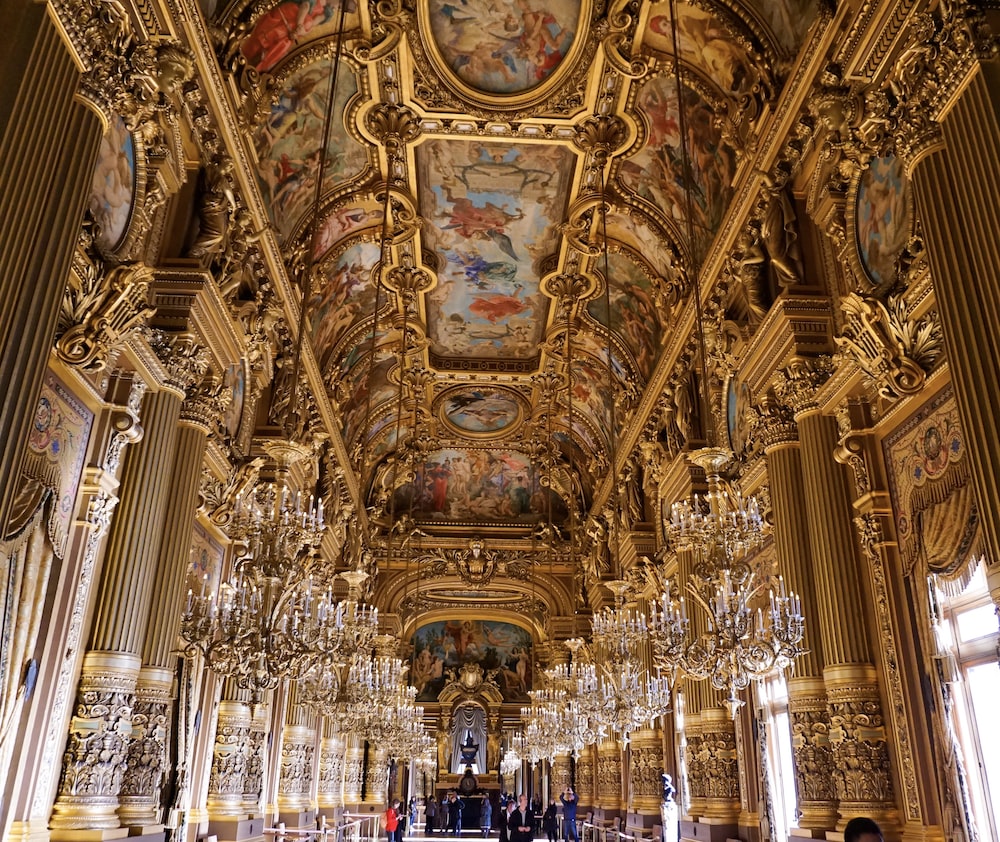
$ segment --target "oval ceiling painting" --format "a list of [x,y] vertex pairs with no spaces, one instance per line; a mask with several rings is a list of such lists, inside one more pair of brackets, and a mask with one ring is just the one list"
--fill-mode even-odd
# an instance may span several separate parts
[[862,265],[873,282],[878,285],[892,281],[895,275],[895,263],[910,237],[911,221],[908,180],[898,159],[891,156],[873,159],[860,179],[857,196],[856,227],[857,242]]
[[470,386],[464,386],[448,392],[441,401],[439,412],[446,424],[460,434],[476,437],[490,436],[508,432],[519,423],[523,416],[522,402],[514,392],[506,389]]
[[444,62],[464,83],[477,90],[494,94],[515,94],[530,90],[545,81],[560,64],[571,46],[578,31],[581,5],[577,0],[509,0],[505,3],[486,0],[430,0],[429,10],[433,35]]
[[113,250],[119,246],[124,238],[132,208],[135,185],[136,162],[134,139],[120,116],[114,115],[101,142],[98,161],[93,174],[89,208],[98,230],[96,238],[99,246],[106,250]]

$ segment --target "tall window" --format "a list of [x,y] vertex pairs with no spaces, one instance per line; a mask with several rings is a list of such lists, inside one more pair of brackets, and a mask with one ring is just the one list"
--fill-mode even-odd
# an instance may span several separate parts
[[980,839],[998,839],[1000,826],[1000,719],[996,715],[996,705],[1000,695],[1000,668],[997,663],[1000,632],[995,609],[990,597],[984,572],[981,564],[967,586],[959,595],[945,596],[943,584],[937,590],[940,618],[936,629],[945,690],[951,694],[951,724],[961,750],[974,828]]
[[784,673],[770,677],[758,683],[757,697],[760,714],[759,728],[763,729],[762,735],[766,744],[765,761],[767,781],[771,799],[771,815],[767,817],[772,824],[772,839],[787,839],[790,828],[797,826],[797,807],[787,688]]

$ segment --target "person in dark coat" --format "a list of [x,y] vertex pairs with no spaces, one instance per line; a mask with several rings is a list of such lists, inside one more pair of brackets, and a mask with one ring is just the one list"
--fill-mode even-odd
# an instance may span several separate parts
[[508,827],[510,842],[532,842],[534,835],[535,816],[533,810],[529,807],[527,794],[519,794],[517,808],[510,814]]
[[555,800],[551,799],[543,814],[542,821],[542,827],[549,842],[556,842],[557,832],[557,806]]
[[425,833],[429,834],[433,834],[436,824],[436,820],[438,807],[436,798],[432,796],[426,799],[425,814]]
[[512,798],[507,798],[504,807],[502,808],[499,822],[500,830],[500,842],[510,842],[509,831],[509,821],[512,814],[516,808],[516,804]]

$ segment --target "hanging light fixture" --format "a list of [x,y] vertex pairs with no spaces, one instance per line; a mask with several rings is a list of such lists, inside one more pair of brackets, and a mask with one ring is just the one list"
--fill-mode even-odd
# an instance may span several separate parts
[[[693,638],[683,594],[674,599],[669,592],[663,593],[651,612],[651,641],[657,663],[697,679],[709,678],[716,689],[727,691],[726,703],[733,718],[743,703],[737,694],[755,680],[787,667],[802,650],[804,622],[798,597],[785,591],[783,580],[777,580],[777,593],[752,556],[763,544],[765,525],[756,499],[724,490],[720,473],[732,462],[732,452],[711,445],[716,434],[709,385],[704,315],[697,269],[692,275],[699,343],[701,398],[709,446],[688,454],[688,459],[705,472],[708,488],[706,495],[674,504],[663,518],[664,531],[672,549],[693,554],[692,576],[683,585],[703,616],[707,630]],[[693,260],[696,251],[690,159],[682,91],[677,26],[676,1],[670,2],[680,142],[685,188],[688,245]],[[771,597],[766,611],[753,605],[768,588]]]

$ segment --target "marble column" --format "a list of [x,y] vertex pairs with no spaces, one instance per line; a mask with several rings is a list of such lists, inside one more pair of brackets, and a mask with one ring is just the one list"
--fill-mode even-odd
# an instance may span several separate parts
[[77,99],[80,70],[45,4],[26,3],[13,6],[3,57],[4,89],[0,99],[0,217],[3,221],[3,235],[0,239],[0,390],[5,397],[0,406],[0,522],[5,525],[20,481],[19,466],[34,416],[57,325],[59,311],[92,182],[103,126],[98,114]]
[[51,821],[54,839],[62,831],[114,829],[121,825],[116,813],[131,732],[136,686],[151,606],[157,563],[170,494],[182,395],[171,389],[146,394],[141,418],[146,432],[141,442],[127,453],[123,470],[121,501],[111,528],[85,660],[77,692],[77,715],[72,719],[59,790]]
[[823,678],[827,696],[834,785],[841,825],[854,815],[869,815],[890,828],[898,822],[891,782],[891,766],[876,671],[873,667],[865,622],[866,614],[859,555],[854,533],[851,482],[848,469],[833,458],[840,440],[836,419],[822,413],[814,402],[815,391],[830,373],[825,360],[797,360],[787,371],[782,391],[787,403],[793,408],[799,433],[810,546],[816,591],[815,620],[824,660]]
[[800,828],[818,835],[835,826],[837,818],[836,794],[833,784],[833,757],[829,739],[826,690],[823,678],[823,650],[819,632],[818,611],[809,538],[809,523],[803,503],[805,495],[801,454],[796,427],[787,408],[771,404],[763,409],[764,424],[762,433],[774,521],[774,545],[779,569],[785,577],[788,588],[799,595],[806,624],[802,646],[807,650],[798,657],[788,678],[789,710]]
[[173,495],[167,515],[156,568],[152,610],[149,619],[141,669],[138,678],[126,770],[119,799],[119,818],[124,825],[146,827],[162,822],[160,806],[165,773],[168,769],[167,744],[175,699],[173,686],[177,661],[177,642],[190,559],[192,534],[203,462],[207,441],[209,414],[201,401],[196,399],[185,404],[177,440],[177,449],[172,472]]

